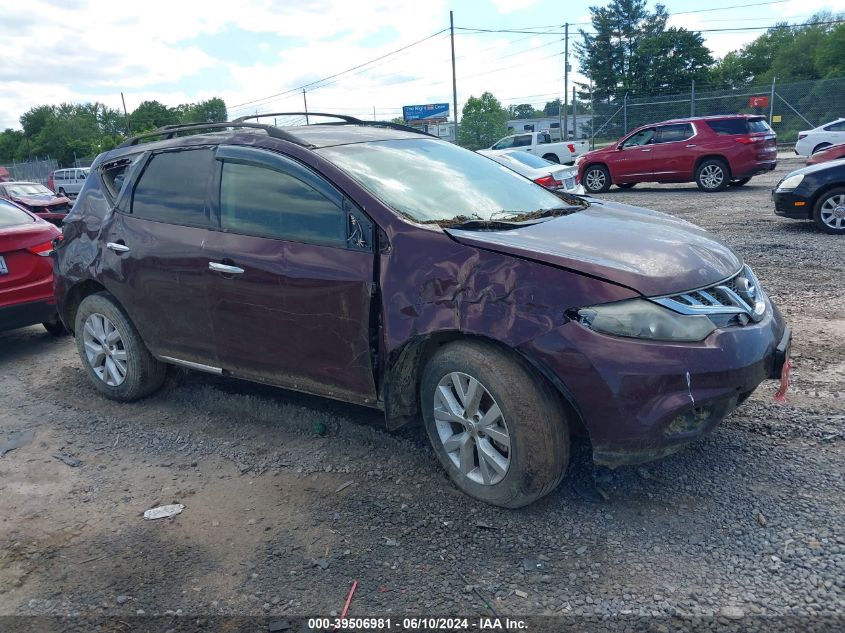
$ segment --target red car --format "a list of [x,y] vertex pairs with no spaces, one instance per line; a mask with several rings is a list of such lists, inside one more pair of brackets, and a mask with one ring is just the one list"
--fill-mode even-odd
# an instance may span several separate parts
[[53,295],[53,269],[52,262],[53,240],[62,234],[57,228],[9,201],[0,200],[0,331],[41,323],[51,334],[59,335],[66,331],[58,318]]
[[72,202],[66,197],[55,194],[46,187],[38,183],[22,182],[6,182],[0,183],[0,197],[11,201],[53,224],[60,225],[72,206]]
[[811,155],[808,159],[806,163],[808,166],[842,158],[845,158],[845,143],[826,147],[826,148]]
[[640,127],[610,146],[587,153],[579,161],[579,180],[588,193],[604,193],[614,184],[622,188],[629,188],[640,182],[662,182],[669,183],[696,182],[699,188],[706,192],[722,191],[729,186],[740,186],[746,184],[752,176],[774,169],[777,163],[776,135],[762,116],[731,115],[672,120]]

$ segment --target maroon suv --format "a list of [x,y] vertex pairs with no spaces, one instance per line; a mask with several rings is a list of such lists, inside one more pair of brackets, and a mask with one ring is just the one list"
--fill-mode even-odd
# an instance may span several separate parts
[[740,186],[746,184],[752,176],[775,169],[777,163],[776,135],[762,116],[732,115],[672,120],[640,127],[610,146],[584,154],[579,160],[579,180],[588,193],[604,193],[614,184],[621,188],[629,188],[640,182],[658,182],[669,183],[696,182],[699,188],[706,192],[722,191],[729,186]]
[[707,433],[765,379],[780,376],[788,351],[791,332],[742,259],[712,235],[686,222],[649,210],[555,194],[484,157],[410,128],[343,117],[340,123],[281,128],[242,121],[164,130],[132,140],[98,157],[69,217],[57,250],[56,294],[63,320],[75,334],[81,361],[98,391],[124,402],[144,397],[161,387],[168,364],[243,378],[383,409],[389,429],[422,419],[438,458],[460,490],[492,504],[522,507],[554,489],[567,469],[571,432],[587,431],[597,463],[613,466],[657,459]]

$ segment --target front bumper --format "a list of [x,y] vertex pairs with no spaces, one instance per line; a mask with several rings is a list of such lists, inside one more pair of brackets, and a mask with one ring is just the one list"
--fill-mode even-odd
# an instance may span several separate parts
[[538,361],[556,377],[582,418],[592,442],[595,462],[612,467],[647,462],[675,452],[710,431],[766,378],[778,378],[789,351],[790,333],[776,308],[770,305],[766,315],[760,322],[718,330],[701,343],[690,344],[637,340],[599,334],[575,322],[570,322],[529,343],[522,352]]
[[797,189],[795,190],[780,191],[772,190],[772,199],[774,203],[775,210],[775,214],[784,217],[796,219],[809,219],[812,207],[811,201]]

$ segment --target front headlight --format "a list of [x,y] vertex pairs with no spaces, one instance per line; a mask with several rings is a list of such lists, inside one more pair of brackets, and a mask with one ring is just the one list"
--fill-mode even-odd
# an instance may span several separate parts
[[791,190],[797,188],[803,180],[804,176],[803,174],[795,174],[786,178],[778,185],[777,189],[778,191],[785,190]]
[[583,308],[577,312],[580,323],[597,332],[619,336],[655,340],[693,342],[703,340],[718,327],[706,315],[683,315],[663,307],[644,299],[634,299],[615,303]]

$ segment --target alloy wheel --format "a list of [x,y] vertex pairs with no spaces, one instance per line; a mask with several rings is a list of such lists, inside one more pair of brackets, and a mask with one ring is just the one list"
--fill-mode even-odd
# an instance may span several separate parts
[[447,455],[456,468],[471,481],[485,485],[496,485],[506,476],[511,460],[511,438],[503,415],[499,406],[488,390],[476,378],[461,372],[452,372],[440,379],[434,394],[434,418],[438,436]]
[[704,167],[701,172],[701,181],[705,188],[710,189],[718,188],[722,183],[725,177],[723,168],[719,165],[711,164]]
[[599,169],[593,169],[588,172],[585,177],[585,183],[590,191],[596,191],[604,187],[606,179],[604,172]]
[[94,372],[106,385],[114,387],[121,385],[125,380],[127,372],[127,353],[121,335],[112,322],[104,315],[97,313],[92,313],[86,320],[84,325],[83,338],[85,353],[89,364]]
[[820,210],[820,216],[823,223],[829,227],[838,231],[845,229],[845,194],[839,194],[828,197],[822,204]]

